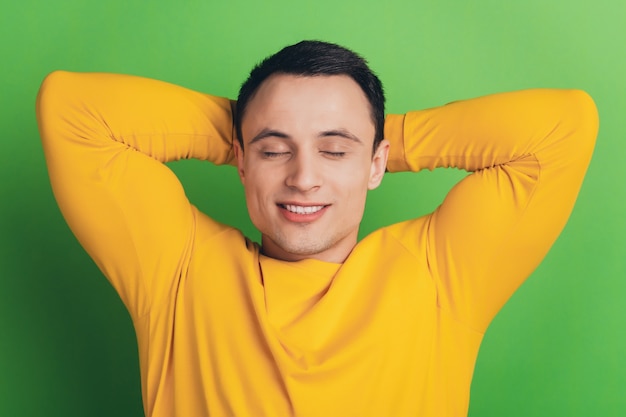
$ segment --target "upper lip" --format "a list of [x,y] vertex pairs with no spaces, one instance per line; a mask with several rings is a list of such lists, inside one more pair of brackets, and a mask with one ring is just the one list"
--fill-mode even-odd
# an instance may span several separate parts
[[305,202],[285,201],[280,201],[282,202],[277,202],[278,205],[290,205],[304,207],[327,206],[329,205],[329,204],[318,202]]

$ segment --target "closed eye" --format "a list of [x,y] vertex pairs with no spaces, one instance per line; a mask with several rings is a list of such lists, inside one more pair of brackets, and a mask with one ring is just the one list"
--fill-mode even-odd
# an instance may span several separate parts
[[320,151],[324,154],[330,157],[337,158],[341,158],[345,156],[346,154],[346,152],[338,152],[324,151]]
[[277,158],[289,154],[289,152],[275,152],[263,151],[262,154],[264,158],[268,159]]

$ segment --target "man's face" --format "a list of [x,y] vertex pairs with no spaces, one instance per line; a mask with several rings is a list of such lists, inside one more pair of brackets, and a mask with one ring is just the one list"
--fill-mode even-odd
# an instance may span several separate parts
[[248,105],[242,124],[245,152],[235,143],[239,174],[244,185],[248,210],[252,221],[262,234],[263,251],[267,256],[290,261],[311,258],[332,262],[343,262],[357,242],[358,228],[363,215],[367,191],[379,185],[385,170],[389,144],[384,140],[372,156],[373,141],[375,133],[368,100],[359,86],[349,76],[326,76],[306,77],[280,74],[271,76],[259,88]]

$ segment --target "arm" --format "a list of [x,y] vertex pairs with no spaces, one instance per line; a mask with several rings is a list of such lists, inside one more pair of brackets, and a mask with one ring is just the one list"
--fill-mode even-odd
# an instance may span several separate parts
[[42,84],[37,101],[37,117],[53,191],[66,221],[83,246],[117,290],[134,319],[143,315],[151,305],[173,289],[176,277],[180,276],[189,253],[194,228],[195,210],[189,203],[177,178],[162,162],[186,158],[198,158],[220,164],[230,162],[232,130],[231,108],[229,100],[210,96],[158,81],[122,75],[55,72],[48,76]]
[[386,137],[392,141],[389,171],[417,171],[439,167],[457,167],[472,172],[451,190],[440,207],[429,218],[426,246],[429,266],[439,289],[439,303],[458,319],[478,330],[484,330],[503,304],[543,258],[564,226],[574,204],[591,156],[597,132],[598,121],[595,106],[590,97],[581,91],[569,90],[530,90],[494,95],[453,103],[433,109],[389,116],[386,123]]

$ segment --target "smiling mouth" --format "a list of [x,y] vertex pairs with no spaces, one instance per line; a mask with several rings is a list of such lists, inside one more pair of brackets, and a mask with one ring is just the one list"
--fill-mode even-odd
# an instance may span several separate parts
[[302,214],[302,215],[318,213],[322,209],[327,206],[323,205],[304,206],[289,204],[279,204],[279,206],[294,214]]

